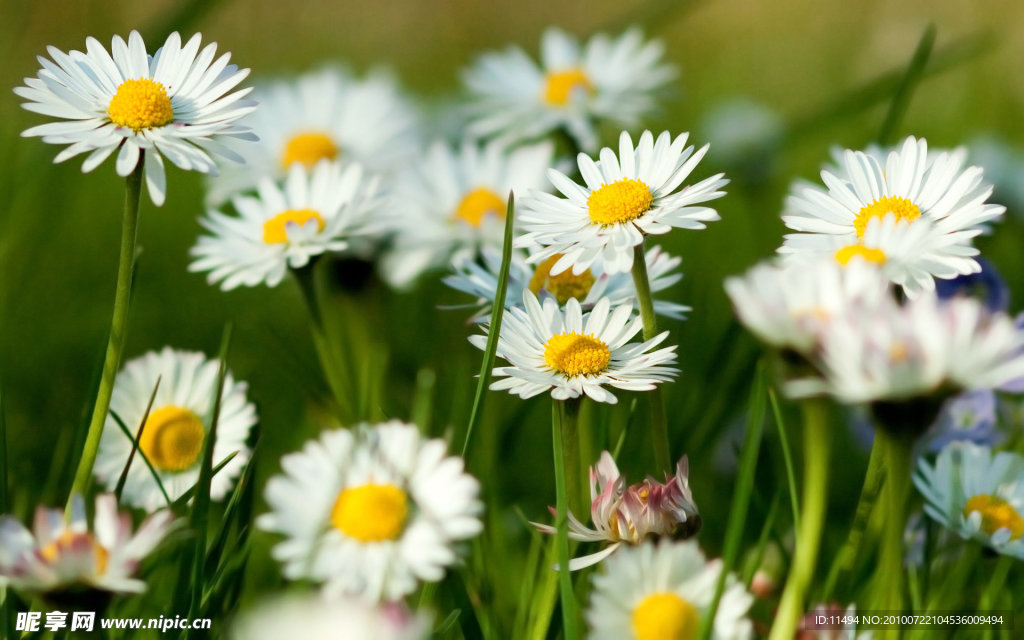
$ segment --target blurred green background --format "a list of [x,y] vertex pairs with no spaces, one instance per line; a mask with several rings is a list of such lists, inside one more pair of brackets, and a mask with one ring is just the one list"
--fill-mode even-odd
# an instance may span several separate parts
[[[458,72],[480,52],[518,43],[534,56],[542,29],[556,24],[583,36],[599,28],[616,34],[637,21],[666,44],[667,58],[682,69],[675,97],[649,127],[692,132],[694,142],[713,145],[698,178],[723,169],[733,181],[717,205],[723,220],[700,232],[675,232],[663,244],[682,255],[685,278],[670,294],[695,309],[686,323],[668,323],[684,372],[666,391],[675,454],[690,453],[694,494],[705,517],[704,547],[718,551],[731,493],[729,438],[741,421],[758,349],[735,324],[721,281],[771,254],[782,241],[779,214],[787,187],[794,177],[815,178],[832,145],[861,148],[875,139],[885,117],[893,80],[905,69],[928,23],[938,29],[932,64],[944,68],[921,81],[896,134],[925,136],[933,147],[958,145],[985,131],[1013,145],[1024,146],[1023,2],[826,2],[807,0],[652,3],[608,1],[490,3],[471,0],[283,3],[266,0],[206,2],[81,0],[6,2],[0,22],[0,151],[0,190],[7,198],[0,217],[0,375],[10,437],[11,478],[16,512],[25,515],[37,501],[63,503],[77,426],[83,421],[109,327],[123,186],[110,161],[84,176],[77,160],[53,166],[58,148],[18,134],[44,118],[22,110],[11,89],[36,72],[45,48],[82,49],[89,34],[109,45],[110,37],[138,28],[152,51],[171,28],[201,32],[257,78],[307,69],[329,60],[345,61],[358,70],[390,65],[409,89],[435,102],[459,89]],[[169,168],[167,204],[157,210],[143,197],[140,260],[126,358],[166,345],[215,353],[225,321],[237,325],[229,363],[259,405],[264,440],[257,482],[278,470],[277,460],[327,423],[322,401],[325,395],[297,287],[289,280],[278,287],[220,292],[186,270],[189,249],[200,231],[201,177]],[[437,306],[466,300],[429,279],[415,291],[399,296],[372,280],[362,292],[336,292],[340,324],[368,336],[361,357],[373,360],[381,381],[367,392],[369,417],[411,417],[417,371],[436,372],[430,431],[461,439],[479,364],[463,311],[436,311]],[[539,520],[553,501],[548,402],[491,393],[469,467],[486,475],[487,493]],[[787,134],[734,160],[717,153],[706,119],[725,99],[753,99],[779,115]],[[1015,290],[1022,285],[1021,210],[1012,208],[994,235],[978,241]],[[843,527],[848,521],[866,454],[839,459],[831,509]],[[752,518],[755,522],[783,478],[776,438],[767,438]],[[649,444],[639,432],[626,440],[622,466],[633,479],[651,471]],[[624,392],[616,409],[589,412],[595,433],[624,422],[631,398]],[[843,418],[837,416],[837,448],[850,441]],[[264,588],[257,577],[273,569],[254,569],[254,591]]]

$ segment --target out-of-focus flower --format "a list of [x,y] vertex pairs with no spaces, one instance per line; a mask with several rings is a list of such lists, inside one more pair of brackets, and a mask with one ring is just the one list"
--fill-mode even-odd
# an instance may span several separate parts
[[306,445],[302,451],[282,457],[284,473],[269,480],[265,495],[271,511],[257,518],[257,527],[284,535],[286,539],[273,548],[273,556],[284,565],[285,577],[325,582],[327,595],[353,595],[369,602],[397,600],[412,592],[419,582],[437,582],[458,558],[454,545],[481,532],[479,483],[464,471],[462,458],[446,456],[445,441],[423,439],[415,426],[393,421],[374,425],[361,424],[352,429],[328,431]]
[[700,130],[708,140],[715,140],[715,159],[727,166],[754,169],[753,163],[762,164],[775,150],[783,135],[784,123],[780,115],[765,105],[750,98],[741,97],[730,99],[714,105],[702,120]]
[[116,498],[111,494],[102,494],[96,497],[94,518],[91,524],[87,521],[84,502],[80,496],[74,496],[69,520],[65,518],[63,509],[37,508],[32,532],[11,516],[0,517],[0,586],[8,586],[25,593],[46,593],[81,588],[113,592],[143,592],[147,585],[134,576],[142,559],[156,547],[170,528],[173,517],[169,511],[160,511],[148,517],[133,534],[130,514],[118,512]]
[[697,205],[725,195],[720,189],[728,182],[720,173],[693,185],[680,187],[707,152],[708,144],[696,151],[692,145],[686,146],[688,133],[673,137],[667,132],[661,133],[656,140],[650,131],[644,131],[635,148],[629,133],[621,132],[618,157],[610,147],[602,148],[597,161],[582,152],[577,158],[584,185],[578,184],[559,171],[550,168],[547,177],[564,198],[545,193],[532,193],[523,200],[523,211],[519,219],[525,232],[515,243],[522,247],[542,246],[531,257],[531,262],[540,262],[558,254],[562,254],[549,271],[558,274],[570,268],[578,275],[599,259],[606,273],[628,272],[633,265],[634,247],[644,242],[645,235],[667,234],[672,228],[703,229],[706,222],[721,219],[713,208]]
[[110,54],[95,38],[86,38],[86,51],[65,53],[51,46],[47,49],[54,62],[39,57],[42,68],[35,78],[25,78],[25,86],[14,89],[29,110],[62,120],[26,129],[23,136],[41,136],[44,142],[69,145],[54,160],[60,162],[83,153],[89,153],[81,168],[88,173],[118,149],[116,169],[120,176],[130,175],[146,151],[145,176],[150,198],[158,206],[164,202],[166,183],[163,156],[180,168],[210,174],[218,171],[210,153],[241,162],[242,158],[219,140],[223,137],[256,141],[251,131],[236,121],[256,108],[256,103],[243,98],[252,88],[231,92],[249,73],[228,62],[230,53],[214,61],[216,43],[199,50],[201,37],[198,33],[182,46],[180,34],[172,33],[152,57],[138,32],[132,30],[127,43],[119,36],[114,36]]
[[549,28],[542,37],[540,67],[517,46],[500,53],[487,53],[462,76],[471,94],[471,120],[468,130],[471,135],[494,139],[502,145],[537,138],[559,129],[564,130],[580,148],[592,152],[598,145],[596,122],[603,121],[626,127],[636,126],[640,117],[654,110],[656,93],[675,76],[675,69],[662,61],[664,46],[658,41],[645,42],[639,29],[631,29],[615,40],[599,33],[581,46],[575,38],[556,28]]
[[974,297],[982,301],[989,310],[994,312],[999,311],[1004,312],[1008,311],[1010,296],[1010,291],[1005,281],[993,264],[981,256],[975,258],[981,267],[981,272],[958,276],[950,280],[936,280],[936,292],[940,299],[947,299],[959,296]]
[[[647,542],[635,547],[625,548],[604,563],[605,571],[594,574],[591,598],[585,616],[591,629],[590,640],[659,640],[665,638],[695,638],[712,601],[717,581],[722,570],[721,561],[706,561],[696,542],[663,540],[658,544]],[[715,640],[744,640],[752,636],[752,625],[746,614],[754,599],[730,573],[711,626],[711,638]]]
[[430,633],[430,618],[418,612],[412,612],[401,602],[373,604],[358,599],[291,596],[267,602],[241,615],[232,628],[231,638],[238,640],[279,640],[283,638],[296,637],[307,640],[426,640]]
[[[171,501],[181,497],[196,484],[199,478],[203,447],[211,425],[206,421],[212,409],[217,388],[219,363],[198,352],[180,351],[166,347],[159,352],[150,352],[127,363],[116,377],[110,408],[133,433],[145,421],[139,441],[139,448],[149,461]],[[257,416],[254,405],[247,400],[247,383],[237,382],[227,373],[221,400],[216,441],[213,446],[213,464],[217,464],[234,454],[233,458],[212,477],[210,491],[212,500],[222,499],[230,492],[250,453],[246,443]],[[118,425],[112,414],[106,420],[94,469],[95,476],[109,489],[115,488],[134,445]],[[129,470],[122,495],[124,503],[151,511],[168,506],[151,470],[137,457]],[[154,402],[147,417],[146,411],[151,396]]]
[[968,142],[970,158],[980,166],[984,167],[986,176],[994,185],[994,199],[1006,205],[1020,217],[1024,217],[1024,179],[1024,151],[1007,143],[1002,137],[984,133]]
[[[506,390],[525,399],[545,392],[559,400],[587,396],[598,402],[616,403],[617,399],[604,386],[633,391],[646,391],[676,376],[675,345],[651,351],[667,337],[667,331],[643,343],[628,342],[642,329],[641,319],[631,315],[632,305],[622,305],[613,310],[607,297],[598,301],[591,312],[584,314],[578,300],[571,298],[562,310],[554,298],[547,297],[542,305],[529,290],[523,294],[523,307],[510,308],[503,318],[496,354],[509,362],[511,366],[495,368],[493,373],[498,379],[490,385],[492,390]],[[479,335],[470,337],[471,343],[482,349],[486,348],[486,336]]]
[[925,511],[927,515],[964,539],[974,540],[1001,553],[1024,559],[1024,457],[1012,452],[994,452],[988,447],[962,441],[950,443],[938,454],[934,467],[922,458],[914,476],[914,483],[925,498]]
[[[694,535],[700,529],[701,519],[688,484],[688,462],[685,456],[677,463],[675,476],[667,476],[664,484],[649,476],[642,482],[627,486],[625,477],[621,475],[610,453],[604,450],[598,463],[590,469],[591,489],[591,520],[595,528],[589,528],[583,524],[569,511],[569,537],[577,541],[613,543],[600,552],[571,560],[569,566],[570,570],[578,570],[592,565],[611,555],[623,542],[636,545],[651,537],[685,538]],[[555,527],[539,524],[533,524],[543,533],[556,534]]]
[[410,100],[405,97],[392,76],[384,71],[375,71],[361,79],[342,69],[329,67],[310,72],[293,79],[276,81],[255,87],[253,97],[259,101],[261,107],[241,121],[259,136],[259,142],[238,150],[246,160],[244,167],[226,167],[219,176],[209,181],[206,201],[209,206],[219,205],[235,195],[255,189],[264,177],[283,181],[293,164],[300,164],[310,171],[320,160],[356,162],[375,174],[390,174],[411,161],[421,145],[417,114]]
[[996,445],[1001,440],[1000,433],[996,430],[997,418],[997,402],[995,394],[991,389],[978,389],[965,392],[949,399],[944,403],[937,420],[929,433],[927,442],[929,450],[937,452],[953,441],[966,440],[979,444]]

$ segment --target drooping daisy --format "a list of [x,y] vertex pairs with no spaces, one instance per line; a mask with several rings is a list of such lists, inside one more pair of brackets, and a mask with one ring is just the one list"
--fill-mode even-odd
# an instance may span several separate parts
[[89,153],[81,168],[88,173],[118,149],[116,169],[120,176],[130,175],[146,152],[145,177],[151,200],[158,206],[164,202],[166,181],[162,160],[163,156],[180,168],[210,174],[217,172],[211,153],[240,162],[242,158],[218,139],[224,137],[246,140],[257,139],[248,128],[237,123],[238,119],[255,109],[256,102],[244,99],[250,88],[231,92],[249,73],[228,62],[230,53],[215,60],[216,44],[209,44],[200,51],[200,33],[182,45],[179,33],[172,33],[161,48],[150,57],[139,33],[132,30],[127,43],[119,36],[114,36],[110,54],[95,38],[86,38],[86,51],[65,53],[51,46],[47,49],[53,61],[38,57],[43,69],[14,91],[27,101],[23,108],[63,120],[33,127],[23,132],[23,136],[42,136],[44,142],[69,145],[54,160],[60,162],[83,153]]
[[[583,310],[590,311],[601,297],[608,297],[613,307],[632,302],[636,308],[636,292],[631,276],[625,273],[611,274],[605,273],[598,262],[578,276],[569,270],[553,276],[549,271],[560,256],[553,256],[533,267],[527,263],[527,253],[513,249],[506,295],[506,306],[521,304],[523,292],[526,288],[539,296],[552,296],[563,306],[570,298],[578,299]],[[479,260],[467,257],[454,264],[455,274],[445,278],[445,283],[451,287],[477,297],[482,307],[478,317],[489,310],[496,293],[501,264],[501,255],[496,249],[483,249]],[[646,251],[647,268],[652,293],[665,290],[680,280],[683,275],[676,270],[682,260],[664,252],[657,246]],[[655,312],[665,317],[681,319],[691,308],[668,300],[654,300]]]
[[[509,362],[510,366],[495,368],[493,373],[498,379],[489,386],[493,390],[506,390],[523,398],[549,392],[554,399],[564,400],[585,395],[599,402],[616,403],[617,399],[605,386],[631,391],[645,391],[674,378],[678,370],[671,366],[676,362],[675,345],[651,351],[669,335],[667,331],[645,342],[629,343],[642,327],[642,319],[631,315],[632,305],[621,305],[612,310],[609,299],[601,298],[589,313],[584,314],[577,299],[569,299],[563,311],[554,298],[549,297],[541,304],[531,291],[523,293],[523,307],[513,307],[504,315],[496,354]],[[470,337],[472,344],[482,349],[486,347],[486,335]]]
[[286,539],[273,548],[273,556],[284,565],[284,575],[291,579],[305,578],[326,583],[326,593],[356,596],[368,601],[395,600],[412,592],[419,582],[438,582],[457,557],[453,544],[481,532],[479,483],[463,471],[463,460],[447,456],[444,441],[423,439],[415,426],[393,421],[376,425],[360,424],[356,428],[324,432],[319,439],[307,443],[302,451],[282,457],[283,474],[269,480],[265,496],[272,511],[257,518],[259,528],[283,534]]
[[922,457],[914,477],[914,483],[925,498],[925,512],[933,519],[965,539],[975,540],[999,552],[1024,560],[1024,457],[1012,452],[993,452],[991,448],[964,441],[949,443],[939,454],[933,467]]
[[429,617],[417,612],[412,612],[402,603],[370,604],[358,599],[290,596],[266,602],[242,614],[232,628],[231,638],[238,640],[278,640],[289,637],[298,637],[305,640],[424,640],[428,638],[431,630]]
[[[612,543],[604,549],[596,553],[570,561],[569,570],[578,570],[599,562],[610,555],[624,542],[636,545],[648,538],[665,536],[677,539],[694,535],[701,527],[701,520],[688,483],[688,461],[685,456],[677,463],[675,476],[667,476],[664,484],[649,476],[642,482],[627,486],[625,477],[621,475],[610,453],[604,450],[597,465],[590,468],[591,494],[591,520],[595,528],[589,528],[583,524],[569,511],[568,516],[569,538],[580,541]],[[544,533],[555,534],[557,529],[551,526],[533,523],[535,527]]]
[[353,239],[372,231],[371,217],[383,203],[377,194],[377,179],[367,177],[360,165],[322,161],[310,171],[300,164],[293,165],[284,184],[280,186],[267,176],[260,182],[257,196],[237,195],[232,201],[238,216],[231,216],[211,209],[201,223],[211,234],[200,238],[190,253],[195,259],[189,266],[190,271],[209,271],[207,278],[211,284],[218,283],[224,291],[238,286],[277,285],[290,269],[305,267],[313,257],[326,253],[346,250]]
[[[181,497],[198,482],[204,443],[209,433],[218,375],[219,363],[198,352],[179,351],[166,347],[159,352],[150,352],[125,364],[116,378],[110,408],[134,435],[145,420],[138,446],[152,465],[171,501]],[[257,417],[254,405],[246,399],[246,383],[237,381],[228,373],[225,379],[213,455],[214,466],[235,453],[233,458],[211,479],[211,499],[219,500],[228,494],[249,457],[250,452],[246,442]],[[94,469],[95,476],[109,489],[115,487],[132,451],[132,442],[118,425],[113,415],[109,415],[105,424]],[[122,495],[122,502],[151,511],[167,505],[151,470],[137,454],[130,468]],[[156,393],[148,418],[144,412],[155,388]]]
[[803,183],[787,198],[783,220],[788,227],[801,233],[788,235],[779,253],[792,254],[810,250],[835,251],[837,242],[849,247],[865,246],[871,221],[891,215],[903,225],[913,225],[929,221],[938,235],[916,249],[915,255],[902,257],[914,274],[906,275],[904,281],[894,280],[908,289],[908,293],[935,287],[924,274],[945,279],[979,271],[981,266],[971,257],[978,254],[971,240],[985,230],[985,224],[1001,216],[1006,207],[985,203],[993,188],[982,180],[982,168],[975,167],[962,168],[964,153],[957,151],[928,154],[926,140],[909,137],[898,150],[891,151],[883,163],[869,153],[848,150],[843,154],[838,171],[821,171],[825,187]]
[[465,141],[457,150],[438,141],[428,151],[425,159],[396,178],[393,214],[389,220],[394,236],[393,246],[383,259],[383,276],[392,286],[403,288],[428,269],[448,266],[454,257],[474,254],[482,247],[501,247],[507,201],[510,191],[518,193],[543,187],[545,172],[552,162],[553,147],[547,143],[521,147],[510,151],[492,144],[481,147]]
[[307,73],[294,80],[281,80],[256,88],[252,96],[259,101],[261,107],[243,120],[259,137],[259,142],[239,150],[246,159],[245,166],[224,168],[218,177],[210,180],[206,199],[208,205],[215,206],[237,194],[255,188],[262,178],[284,179],[293,164],[298,163],[311,170],[320,160],[344,160],[357,162],[376,174],[388,174],[410,160],[421,146],[417,114],[390,74],[379,70],[359,79],[343,69],[329,67]]
[[471,120],[468,130],[471,135],[495,139],[503,145],[539,137],[560,128],[568,133],[582,149],[592,151],[598,147],[597,122],[602,121],[626,127],[636,126],[640,118],[656,109],[656,95],[677,73],[672,66],[663,62],[664,46],[658,41],[645,41],[639,29],[629,30],[615,40],[599,33],[581,47],[575,38],[556,28],[550,28],[543,34],[541,42],[541,62],[539,66],[518,47],[483,55],[476,64],[464,73],[463,80],[471,94]]
[[695,152],[693,146],[686,147],[688,133],[673,138],[668,132],[661,133],[656,141],[650,131],[644,131],[635,149],[627,131],[621,133],[618,158],[610,147],[601,149],[598,162],[581,152],[577,162],[586,186],[580,186],[555,169],[548,170],[549,180],[566,198],[535,192],[522,200],[521,227],[527,232],[517,240],[517,246],[540,245],[544,248],[532,255],[531,260],[540,262],[556,254],[563,255],[550,269],[555,275],[571,267],[578,275],[600,258],[607,274],[629,271],[633,264],[634,247],[643,243],[645,235],[665,234],[673,228],[704,229],[706,222],[720,219],[715,209],[696,205],[725,195],[718,189],[727,183],[721,173],[676,191],[705,155],[708,144]]
[[9,586],[24,593],[38,593],[83,588],[115,592],[143,592],[146,587],[145,582],[133,577],[142,559],[156,547],[170,528],[174,516],[166,510],[150,515],[133,534],[130,514],[118,513],[116,500],[113,494],[101,494],[96,497],[94,518],[91,523],[87,520],[84,502],[80,495],[73,498],[70,518],[66,520],[63,509],[37,508],[32,532],[11,516],[0,517],[0,586]]
[[[591,629],[590,640],[694,640],[711,603],[721,569],[721,561],[707,561],[695,541],[674,542],[664,539],[658,544],[648,542],[635,547],[623,548],[604,564],[604,571],[594,574],[592,592],[585,616]],[[711,637],[717,640],[742,640],[752,636],[752,624],[745,616],[754,599],[730,573],[712,624]]]

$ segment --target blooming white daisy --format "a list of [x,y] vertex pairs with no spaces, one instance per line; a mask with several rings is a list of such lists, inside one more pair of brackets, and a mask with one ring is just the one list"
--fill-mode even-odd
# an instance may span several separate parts
[[[506,295],[506,306],[521,304],[523,291],[528,289],[538,296],[552,296],[563,306],[571,297],[579,300],[583,310],[588,311],[603,297],[607,297],[613,306],[631,303],[637,308],[635,287],[631,276],[625,273],[607,274],[597,262],[578,276],[567,270],[554,276],[549,272],[560,256],[552,256],[534,267],[527,263],[527,253],[513,249]],[[484,248],[478,260],[466,255],[454,265],[455,274],[444,278],[446,285],[476,297],[483,307],[477,316],[481,318],[488,311],[496,294],[502,256],[496,249]],[[680,280],[683,275],[676,270],[682,260],[663,251],[659,246],[646,250],[647,269],[652,293],[665,290]],[[665,317],[681,319],[690,307],[666,300],[654,300],[655,312]]]
[[118,149],[116,169],[120,176],[130,175],[146,151],[145,176],[150,197],[156,206],[164,203],[166,182],[162,156],[181,168],[211,174],[217,170],[210,153],[241,162],[242,158],[217,139],[223,137],[250,140],[257,139],[248,128],[237,124],[238,119],[255,109],[255,102],[243,99],[251,87],[230,93],[249,73],[229,63],[230,53],[215,60],[216,44],[209,44],[200,51],[201,34],[195,34],[184,46],[178,33],[171,34],[161,48],[150,57],[139,33],[132,30],[127,43],[119,36],[114,36],[110,54],[95,38],[86,38],[86,52],[74,50],[67,54],[51,46],[47,49],[53,61],[38,57],[43,69],[14,91],[27,101],[23,108],[63,120],[29,128],[22,136],[42,136],[44,142],[69,145],[54,160],[60,162],[83,153],[89,153],[81,168],[88,173]]
[[[204,442],[209,432],[219,369],[219,361],[207,359],[203,353],[177,350],[166,347],[159,352],[150,352],[125,364],[116,378],[110,408],[134,434],[145,420],[138,447],[151,463],[171,501],[181,497],[198,482]],[[215,465],[232,455],[237,454],[211,479],[211,498],[218,501],[229,493],[251,454],[246,442],[257,417],[254,405],[246,399],[247,383],[237,382],[229,372],[225,378],[212,460]],[[94,467],[94,474],[108,489],[115,487],[128,460],[133,444],[112,416],[108,414]],[[145,461],[136,456],[129,470],[122,496],[122,502],[151,511],[166,506],[166,500]],[[156,392],[148,418],[145,412],[155,388]]]
[[[673,378],[678,370],[671,366],[676,362],[675,345],[651,351],[667,337],[667,331],[643,343],[628,343],[642,328],[642,319],[631,315],[632,305],[617,306],[613,311],[607,298],[600,299],[589,313],[584,314],[577,298],[569,299],[563,311],[554,298],[549,297],[541,304],[531,291],[524,291],[522,308],[513,306],[503,317],[496,353],[512,366],[494,368],[493,375],[500,378],[491,384],[491,390],[505,390],[525,399],[548,391],[554,399],[564,400],[585,395],[598,402],[617,403],[617,398],[603,387],[610,386],[630,391],[645,391]],[[482,349],[486,348],[486,335],[470,337],[472,344]]]
[[606,273],[628,272],[633,264],[634,247],[642,243],[646,234],[666,234],[671,228],[704,229],[706,222],[720,219],[715,209],[695,205],[725,195],[718,189],[728,183],[721,173],[676,191],[705,155],[708,144],[695,152],[693,146],[686,147],[688,133],[673,138],[668,132],[661,133],[656,141],[650,131],[644,131],[635,149],[627,131],[620,135],[618,158],[608,146],[601,150],[598,162],[581,152],[577,163],[586,186],[579,185],[554,168],[548,171],[549,180],[566,198],[532,191],[522,202],[523,212],[519,219],[525,234],[517,240],[517,246],[540,245],[544,248],[533,254],[531,261],[542,261],[556,254],[563,254],[550,271],[557,274],[571,267],[578,275],[600,258]]
[[461,458],[447,456],[444,441],[423,439],[415,426],[393,421],[376,425],[360,424],[356,428],[324,432],[319,439],[307,443],[302,451],[282,457],[283,474],[269,480],[265,496],[272,511],[257,518],[259,528],[283,534],[286,539],[273,548],[273,556],[284,564],[284,575],[291,579],[305,578],[326,583],[326,593],[358,596],[368,601],[395,600],[412,592],[420,581],[437,582],[443,577],[445,568],[457,560],[453,543],[475,536],[482,530],[478,481],[464,472]]
[[403,603],[373,604],[354,598],[333,598],[289,596],[265,602],[239,616],[232,628],[231,638],[238,640],[278,640],[282,638],[297,637],[307,640],[425,640],[430,636],[430,617],[409,610]]
[[914,483],[925,498],[925,513],[964,539],[972,539],[990,547],[998,552],[1024,560],[1024,457],[1014,452],[993,452],[991,448],[966,441],[948,443],[939,454],[933,467],[922,457],[914,477]]
[[517,46],[503,52],[485,54],[462,77],[471,95],[469,134],[494,139],[503,145],[539,137],[560,128],[568,133],[583,150],[595,150],[598,144],[596,121],[605,121],[625,127],[635,126],[640,118],[656,108],[656,95],[676,74],[675,68],[663,61],[664,46],[658,41],[645,41],[639,29],[631,29],[615,40],[604,34],[595,35],[581,47],[575,38],[557,28],[548,28],[541,39],[541,62],[539,66]]
[[348,248],[352,239],[373,230],[370,218],[382,206],[377,194],[377,179],[366,177],[361,165],[321,161],[310,171],[300,164],[293,164],[284,185],[279,185],[267,176],[261,180],[257,196],[237,195],[232,200],[237,218],[211,209],[201,223],[211,234],[200,238],[190,253],[195,259],[189,266],[190,271],[208,271],[208,283],[220,283],[222,290],[230,290],[240,285],[255,286],[262,284],[272,287],[279,283],[290,269],[305,267],[313,257],[330,252],[339,252]]
[[386,174],[410,161],[421,145],[417,113],[391,75],[383,71],[373,72],[361,79],[346,71],[332,66],[304,74],[293,80],[282,80],[256,87],[253,97],[259,101],[261,107],[241,121],[259,135],[259,142],[238,150],[246,159],[245,166],[225,167],[218,176],[208,181],[207,204],[214,206],[241,192],[251,190],[266,176],[283,180],[292,164],[299,163],[311,170],[320,160],[347,160],[357,162],[373,173]]
[[[649,543],[623,549],[604,563],[604,571],[594,575],[592,593],[585,617],[592,631],[588,637],[592,640],[652,640],[696,638],[703,616],[707,615],[722,567],[720,561],[707,562],[695,541],[673,542],[664,538],[659,544]],[[745,616],[754,599],[730,573],[712,624],[711,637],[717,640],[741,640],[752,636],[752,624]]]
[[144,582],[133,577],[142,559],[156,547],[170,528],[173,517],[167,509],[149,516],[133,534],[130,514],[118,512],[116,498],[111,493],[96,496],[94,517],[90,526],[81,496],[76,495],[72,502],[70,518],[65,520],[64,509],[37,508],[32,532],[11,516],[0,517],[0,586],[10,586],[17,590],[30,593],[51,592],[79,586],[111,592],[143,592],[146,587]]
[[946,395],[967,389],[993,388],[1024,373],[1024,334],[1017,330],[1012,319],[1003,313],[989,313],[978,300],[963,297],[940,302],[932,292],[901,305],[893,304],[851,309],[846,315],[828,323],[815,363],[823,377],[796,381],[787,385],[787,392],[794,396],[826,394],[846,403],[904,400],[937,394]]
[[962,150],[929,154],[925,140],[909,137],[898,150],[891,151],[883,163],[870,153],[848,150],[843,154],[838,171],[822,171],[821,176],[826,188],[806,183],[798,184],[787,199],[783,220],[788,227],[801,233],[788,235],[779,253],[790,254],[811,250],[835,251],[837,244],[852,247],[866,244],[869,225],[875,219],[892,215],[903,224],[915,225],[927,220],[933,225],[936,236],[917,246],[912,254],[901,256],[907,265],[897,282],[914,294],[919,289],[934,289],[934,278],[951,278],[980,271],[980,266],[973,257],[979,252],[972,245],[972,239],[984,231],[986,223],[1002,216],[1006,207],[985,203],[993,188],[982,180],[982,168],[975,167],[962,168],[965,156]]
[[504,218],[510,191],[518,193],[543,187],[545,172],[552,162],[553,146],[545,143],[508,150],[492,144],[481,147],[466,140],[455,150],[440,141],[432,145],[423,161],[396,178],[393,214],[388,221],[395,236],[392,248],[383,258],[383,277],[394,287],[405,287],[427,269],[447,266],[454,257],[470,254],[485,246],[500,247],[503,241]]

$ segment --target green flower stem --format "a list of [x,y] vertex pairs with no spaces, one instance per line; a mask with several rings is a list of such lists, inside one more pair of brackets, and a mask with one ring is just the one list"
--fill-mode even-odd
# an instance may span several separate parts
[[[871,609],[899,612],[904,608],[903,536],[907,518],[906,504],[911,482],[911,453],[913,437],[880,426],[876,431],[876,445],[880,450],[886,470],[886,479],[882,487],[878,505],[883,509],[884,521],[881,533],[879,563],[871,593],[874,600],[870,605]],[[882,638],[899,636],[899,629],[883,629],[880,634]]]
[[567,501],[568,510],[572,512],[579,518],[584,512],[584,508],[582,488],[582,472],[579,431],[578,427],[581,398],[575,398],[561,402],[562,412],[560,416],[564,467],[566,475]]
[[566,453],[564,445],[566,433],[565,416],[566,410],[562,402],[555,400],[553,404],[552,420],[553,424],[552,435],[555,471],[556,493],[556,540],[564,640],[579,640],[580,636],[578,624],[577,604],[575,598],[569,566],[569,549],[567,509],[568,505],[565,457]]
[[[642,242],[634,247],[632,274],[640,308],[640,313],[643,325],[643,337],[645,341],[653,339],[657,334],[657,325],[646,262],[645,242]],[[672,467],[670,445],[663,399],[658,386],[649,393],[652,440],[656,466],[659,472],[670,471]]]
[[829,436],[827,432],[827,405],[821,400],[813,399],[803,403],[804,437],[804,483],[801,504],[800,528],[797,535],[794,558],[770,635],[770,640],[791,640],[795,635],[800,617],[805,610],[804,597],[814,574],[826,508],[829,456]]
[[136,246],[141,188],[146,153],[141,151],[139,160],[133,172],[127,176],[117,277],[112,320],[100,382],[87,433],[85,444],[76,472],[66,508],[66,515],[69,516],[73,496],[77,494],[86,495],[90,489],[93,468],[109,407],[116,375],[120,366],[127,329]]

